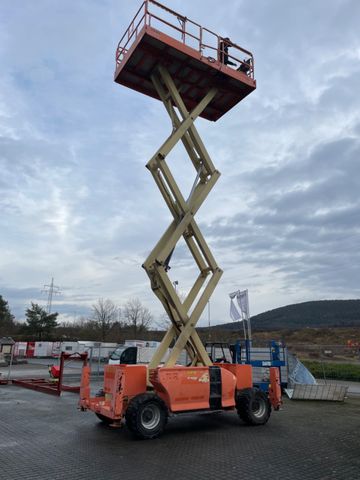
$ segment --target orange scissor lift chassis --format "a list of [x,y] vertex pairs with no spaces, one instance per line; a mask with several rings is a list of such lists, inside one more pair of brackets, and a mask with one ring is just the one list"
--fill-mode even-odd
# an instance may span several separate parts
[[[104,369],[104,386],[95,398],[90,395],[90,365],[83,368],[80,395],[80,409],[91,409],[103,422],[113,426],[120,426],[124,419],[129,429],[139,438],[154,438],[163,431],[169,415],[192,411],[237,410],[240,417],[249,424],[258,425],[267,423],[272,407],[277,410],[282,405],[278,368],[270,368],[269,394],[253,388],[251,365],[227,364],[213,364],[195,330],[195,326],[222,274],[193,217],[220,176],[215,168],[193,123],[198,116],[213,121],[217,120],[256,88],[254,76],[254,60],[252,54],[226,39],[219,36],[153,0],[145,0],[119,43],[116,54],[115,82],[162,101],[171,119],[173,132],[147,164],[174,218],[172,223],[149,255],[143,265],[150,279],[152,289],[163,305],[172,324],[149,365],[107,365]],[[167,274],[169,261],[176,244],[183,237],[200,271],[199,275],[185,300],[181,301]],[[180,139],[184,145],[197,173],[195,183],[189,198],[185,200],[166,162],[166,156]],[[185,367],[175,364],[184,348],[188,353],[191,366]],[[173,341],[171,354],[164,360],[165,354]]]

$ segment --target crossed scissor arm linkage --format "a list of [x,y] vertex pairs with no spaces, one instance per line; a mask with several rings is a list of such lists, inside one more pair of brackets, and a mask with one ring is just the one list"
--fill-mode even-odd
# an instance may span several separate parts
[[[152,289],[162,303],[172,324],[168,330],[150,363],[149,368],[158,367],[173,339],[175,343],[164,366],[174,366],[183,349],[187,350],[193,364],[211,365],[211,361],[195,329],[196,324],[222,274],[195,220],[194,216],[221,175],[215,168],[203,143],[193,123],[216,95],[217,91],[213,87],[190,113],[188,111],[175,84],[166,68],[160,65],[151,79],[172,121],[173,132],[146,165],[152,174],[159,189],[174,218],[170,225],[149,255],[143,265],[151,281]],[[184,301],[181,301],[167,273],[169,260],[177,242],[183,237],[200,271],[199,275]],[[184,198],[166,162],[166,157],[175,146],[181,139],[197,173],[195,184],[188,199]]]

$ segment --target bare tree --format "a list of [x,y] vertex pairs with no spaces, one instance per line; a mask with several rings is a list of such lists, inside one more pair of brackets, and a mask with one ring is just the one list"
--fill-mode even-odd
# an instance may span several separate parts
[[[163,312],[154,323],[157,328],[163,331],[167,331],[172,324],[172,322],[167,313],[168,312]],[[176,288],[176,293],[183,304],[187,296],[185,292],[182,291],[178,288]],[[178,282],[177,281],[176,286],[178,286]]]
[[167,331],[172,324],[171,319],[170,321],[169,317],[166,312],[163,312],[154,323],[155,323],[156,328],[160,330],[161,331]]
[[118,308],[112,301],[108,299],[104,299],[100,298],[96,304],[92,305],[92,312],[90,320],[91,322],[101,334],[101,340],[105,341],[108,334],[113,326],[117,320],[120,313]]
[[123,316],[127,325],[131,327],[135,338],[138,333],[142,333],[147,330],[148,330],[153,320],[152,315],[148,309],[142,305],[139,299],[135,298],[130,300],[124,305],[123,310]]

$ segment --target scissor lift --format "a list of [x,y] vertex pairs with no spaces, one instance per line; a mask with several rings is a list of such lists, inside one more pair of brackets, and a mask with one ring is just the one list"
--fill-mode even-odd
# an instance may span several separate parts
[[[105,368],[104,395],[90,399],[89,366],[84,369],[80,406],[84,409],[91,408],[104,422],[118,425],[124,416],[130,429],[141,438],[152,438],[159,434],[166,422],[167,415],[191,410],[238,409],[240,416],[250,423],[257,424],[266,422],[270,414],[270,402],[261,392],[254,392],[252,388],[251,367],[247,365],[213,365],[195,329],[197,323],[222,274],[196,222],[194,217],[220,176],[212,161],[193,123],[199,117],[216,121],[256,88],[253,55],[246,50],[153,0],[145,0],[119,43],[116,53],[115,82],[162,101],[171,121],[172,132],[146,165],[153,177],[174,219],[143,264],[151,282],[151,288],[163,305],[171,324],[148,367],[112,365]],[[176,245],[183,237],[200,271],[185,299],[180,299],[168,275],[169,262]],[[183,144],[194,168],[195,183],[187,200],[175,180],[166,160],[168,155],[180,140]],[[191,368],[177,367],[176,363],[184,347],[191,358]],[[270,397],[275,407],[279,408],[279,398],[274,370],[273,386]],[[163,366],[158,367],[173,341],[173,347]],[[241,414],[242,410],[251,408],[246,414]]]

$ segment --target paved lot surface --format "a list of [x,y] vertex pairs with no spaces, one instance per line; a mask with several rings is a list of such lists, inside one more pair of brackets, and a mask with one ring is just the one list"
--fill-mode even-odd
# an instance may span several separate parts
[[360,475],[360,399],[348,399],[345,404],[285,401],[284,410],[273,414],[268,424],[263,427],[247,427],[233,414],[192,415],[170,419],[166,432],[161,438],[150,441],[135,441],[126,429],[114,430],[101,424],[91,412],[82,413],[76,409],[77,395],[66,393],[59,398],[9,385],[0,387],[0,479],[54,480],[61,479],[113,479],[136,480],[157,478],[163,480],[258,479],[269,479],[296,480],[335,479],[358,480]]

